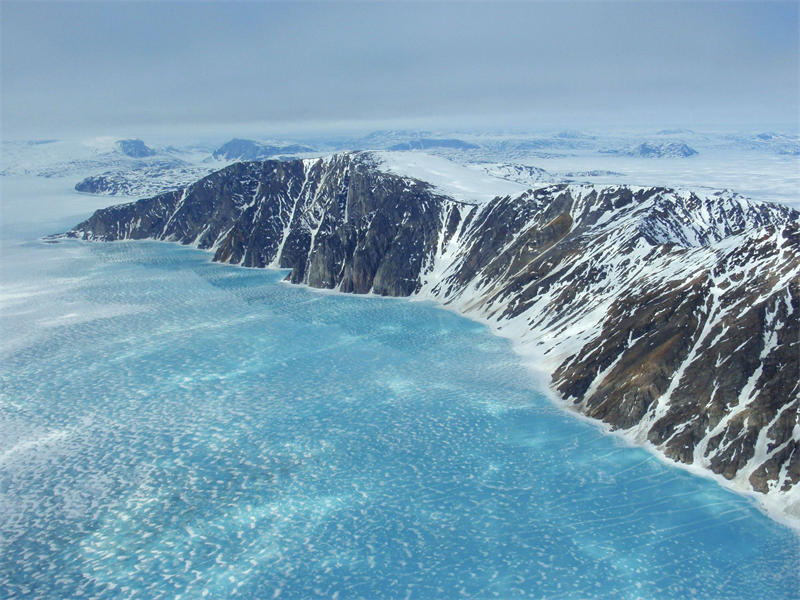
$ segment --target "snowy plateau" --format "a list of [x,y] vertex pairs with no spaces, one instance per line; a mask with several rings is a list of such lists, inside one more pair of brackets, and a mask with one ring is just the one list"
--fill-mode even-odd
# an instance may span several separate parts
[[[257,162],[221,163],[218,145],[155,152],[147,161],[169,154],[183,161],[173,168],[220,169],[192,184],[142,163],[133,168],[111,148],[75,163],[59,162],[59,173],[75,174],[106,160],[127,183],[119,188],[132,195],[171,190],[143,200],[100,210],[66,236],[105,241],[149,239],[179,242],[212,252],[215,261],[245,266],[290,269],[289,282],[342,292],[430,299],[489,325],[499,335],[506,336],[562,406],[594,419],[613,432],[739,492],[753,495],[775,516],[797,523],[800,507],[800,215],[797,211],[799,141],[795,137],[769,133],[747,135],[705,134],[678,129],[642,136],[606,136],[567,132],[536,136],[448,134],[439,146],[432,132],[393,131],[346,139],[254,142],[235,140],[235,148],[297,151],[293,155]],[[26,168],[27,173],[52,174],[52,167]],[[20,172],[20,161],[3,172]],[[654,147],[681,151],[649,152]]]

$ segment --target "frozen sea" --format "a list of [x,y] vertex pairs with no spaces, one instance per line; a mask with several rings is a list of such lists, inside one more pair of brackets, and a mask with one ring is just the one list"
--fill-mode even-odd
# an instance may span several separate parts
[[426,303],[329,294],[281,283],[284,273],[213,264],[207,253],[165,243],[43,243],[37,236],[63,229],[85,216],[81,197],[59,193],[52,181],[54,205],[66,198],[77,204],[44,222],[25,223],[24,185],[6,184],[2,248],[0,447],[0,597],[7,598],[524,598],[796,598],[800,592],[800,537],[766,516],[751,501],[662,462],[554,406],[537,388],[505,340],[493,337],[485,327]]

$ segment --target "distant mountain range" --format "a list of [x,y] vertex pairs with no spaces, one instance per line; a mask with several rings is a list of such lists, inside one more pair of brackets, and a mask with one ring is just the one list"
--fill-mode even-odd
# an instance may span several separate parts
[[442,148],[462,150],[478,149],[481,146],[458,139],[438,138],[421,138],[417,139],[413,139],[407,142],[395,144],[389,147],[388,150],[395,151],[424,150],[428,150],[438,148]]
[[624,149],[614,149],[600,150],[600,153],[645,158],[686,158],[699,154],[696,150],[684,143],[671,142],[655,143],[644,142],[632,148]]
[[[688,158],[701,154],[707,156],[734,151],[763,153],[780,157],[800,155],[800,138],[795,134],[764,132],[742,134],[700,133],[686,129],[664,129],[654,133],[618,134],[590,134],[579,131],[557,131],[549,133],[509,134],[462,134],[408,130],[381,130],[362,136],[318,137],[313,140],[272,142],[235,138],[215,147],[205,143],[201,145],[157,147],[137,138],[120,139],[102,138],[70,142],[50,139],[19,141],[3,141],[0,156],[0,176],[28,175],[56,177],[76,175],[83,177],[115,172],[119,176],[122,172],[171,162],[176,167],[199,166],[202,161],[231,162],[359,150],[424,151],[467,162],[528,164],[537,160],[610,155],[637,158],[660,159]],[[582,166],[588,172],[594,167]]]

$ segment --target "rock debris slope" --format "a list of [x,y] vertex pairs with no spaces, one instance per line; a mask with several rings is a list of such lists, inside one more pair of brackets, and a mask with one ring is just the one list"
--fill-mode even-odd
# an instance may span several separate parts
[[480,205],[457,202],[418,180],[382,172],[368,153],[314,159],[233,164],[181,190],[98,211],[66,235],[91,240],[153,239],[175,241],[213,251],[214,260],[251,267],[288,267],[290,281],[345,292],[432,298],[487,321],[547,367],[554,390],[576,409],[681,463],[692,464],[719,474],[738,490],[763,492],[765,501],[796,517],[800,514],[800,219],[799,213],[784,206],[758,203],[725,191],[707,196],[672,189],[558,184],[534,189],[516,197],[499,197]]

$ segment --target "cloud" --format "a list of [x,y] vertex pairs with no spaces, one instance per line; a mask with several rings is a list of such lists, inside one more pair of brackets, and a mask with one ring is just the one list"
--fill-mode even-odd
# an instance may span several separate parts
[[586,122],[724,123],[740,127],[775,121],[796,128],[798,109],[798,13],[796,3],[542,3],[37,3],[2,3],[2,124],[4,135],[53,134],[64,130],[101,132],[116,129],[187,127],[233,122],[436,119],[524,122],[528,124]]

